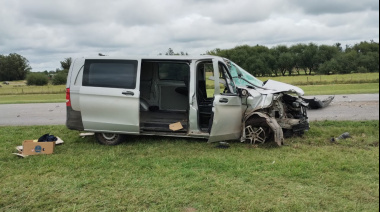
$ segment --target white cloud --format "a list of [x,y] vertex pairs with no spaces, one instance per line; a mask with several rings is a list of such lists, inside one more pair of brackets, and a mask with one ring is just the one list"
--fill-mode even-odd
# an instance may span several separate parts
[[168,0],[163,1],[153,0],[114,0],[110,1],[90,0],[70,0],[62,1],[40,0],[29,1],[15,0],[0,0],[0,54],[19,53],[28,59],[34,71],[54,70],[60,66],[60,61],[68,57],[93,56],[100,52],[110,55],[155,55],[159,53],[165,53],[170,46],[176,51],[182,51],[197,55],[216,48],[232,48],[238,45],[254,45],[258,44],[270,46],[281,44],[307,43],[332,44],[338,42],[352,44],[365,40],[379,40],[379,2],[372,0],[355,1],[343,0],[330,1],[324,0],[317,1],[305,0]]

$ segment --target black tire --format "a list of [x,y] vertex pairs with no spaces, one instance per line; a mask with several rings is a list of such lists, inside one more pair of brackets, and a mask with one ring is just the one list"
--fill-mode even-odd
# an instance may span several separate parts
[[125,135],[112,133],[96,133],[95,135],[96,139],[100,144],[105,145],[111,145],[109,146],[117,145],[125,141],[126,138]]
[[[249,132],[248,128],[251,127],[252,130],[253,128],[253,131],[257,132],[261,139],[258,139],[260,143],[263,143],[273,139],[273,134],[270,128],[266,122],[265,118],[259,117],[252,117],[246,121],[245,127],[247,139],[248,140],[249,136]],[[260,134],[260,128],[262,132]]]

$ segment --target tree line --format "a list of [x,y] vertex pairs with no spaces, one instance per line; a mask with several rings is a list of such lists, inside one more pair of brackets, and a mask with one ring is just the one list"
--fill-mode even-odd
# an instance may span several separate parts
[[232,49],[216,49],[208,52],[205,54],[219,56],[227,58],[233,61],[252,74],[256,76],[276,76],[295,75],[306,74],[304,75],[321,74],[327,75],[334,74],[363,73],[372,72],[379,72],[379,43],[363,41],[353,46],[347,45],[345,49],[338,43],[331,45],[318,45],[313,43],[305,44],[297,44],[289,47],[285,45],[280,45],[270,48],[261,45],[251,46],[245,45],[236,47]]
[[50,82],[54,85],[62,85],[66,84],[68,72],[71,64],[72,62],[72,58],[66,58],[62,61],[60,61],[61,65],[61,68],[58,68],[54,71],[49,71],[49,73],[46,69],[44,72],[37,72],[29,73],[26,78],[27,84],[28,85],[37,85],[39,86],[46,85]]
[[[344,49],[339,42],[333,45],[318,45],[313,43],[305,44],[297,44],[289,47],[285,45],[280,45],[270,48],[261,45],[251,46],[245,45],[236,47],[232,49],[216,49],[205,53],[209,55],[216,55],[230,59],[255,76],[261,76],[298,75],[303,74],[307,75],[316,74],[341,74],[356,73],[379,72],[379,43],[363,41],[353,46],[347,45]],[[24,80],[30,75],[39,74],[51,79],[53,84],[65,84],[68,71],[72,61],[72,58],[66,58],[61,62],[61,69],[57,68],[55,71],[31,72],[31,68],[28,60],[24,57],[16,53],[12,53],[8,55],[0,55],[0,81],[7,81]],[[176,53],[170,48],[164,55],[189,55],[185,52]]]
[[0,81],[8,81],[21,80],[25,79],[28,73],[30,72],[31,68],[29,64],[29,61],[24,57],[20,55],[15,53],[12,53],[8,55],[0,55]]
[[66,58],[62,61],[60,61],[61,65],[61,68],[58,68],[54,71],[48,71],[46,70],[42,72],[31,72],[32,68],[30,67],[29,62],[26,58],[16,53],[12,53],[8,55],[0,55],[0,81],[8,81],[27,80],[27,85],[45,85],[50,82],[54,85],[58,85],[65,84],[67,76],[72,60],[71,58]]

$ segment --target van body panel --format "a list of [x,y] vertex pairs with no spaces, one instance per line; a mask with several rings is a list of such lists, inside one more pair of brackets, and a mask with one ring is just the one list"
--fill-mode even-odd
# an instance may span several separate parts
[[[88,131],[107,132],[114,132],[134,134],[139,134],[139,98],[140,94],[139,89],[139,78],[140,62],[137,60],[107,60],[91,59],[85,61],[84,68],[78,71],[78,76],[76,80],[77,85],[80,89],[73,92],[73,100],[79,100],[79,107],[81,112],[84,129]],[[122,87],[132,86],[130,89]],[[130,83],[123,82],[124,79]],[[115,73],[115,76],[111,75]],[[80,82],[82,82],[80,87]]]
[[70,68],[67,83],[67,88],[70,88],[71,98],[71,106],[73,111],[80,111],[80,109],[79,92],[82,85],[83,68],[84,66],[85,59],[83,58],[78,58],[77,60],[76,58]]
[[[87,87],[83,86],[80,91],[80,106],[82,113],[83,124],[86,131],[117,132],[130,133],[137,134],[139,131],[139,115],[137,111],[139,111],[139,90],[132,90],[113,88]],[[126,96],[121,93],[128,91],[134,92],[134,96]]]
[[220,95],[215,95],[213,109],[213,122],[208,142],[214,142],[226,140],[238,140],[241,134],[242,118],[242,105],[240,96],[226,96],[218,94]]

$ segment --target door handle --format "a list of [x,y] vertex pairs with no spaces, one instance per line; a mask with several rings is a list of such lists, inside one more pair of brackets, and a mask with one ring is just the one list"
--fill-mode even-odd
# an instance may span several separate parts
[[229,100],[226,98],[222,98],[218,101],[221,103],[228,103]]
[[123,95],[127,95],[134,96],[134,92],[130,91],[126,91],[122,92]]

